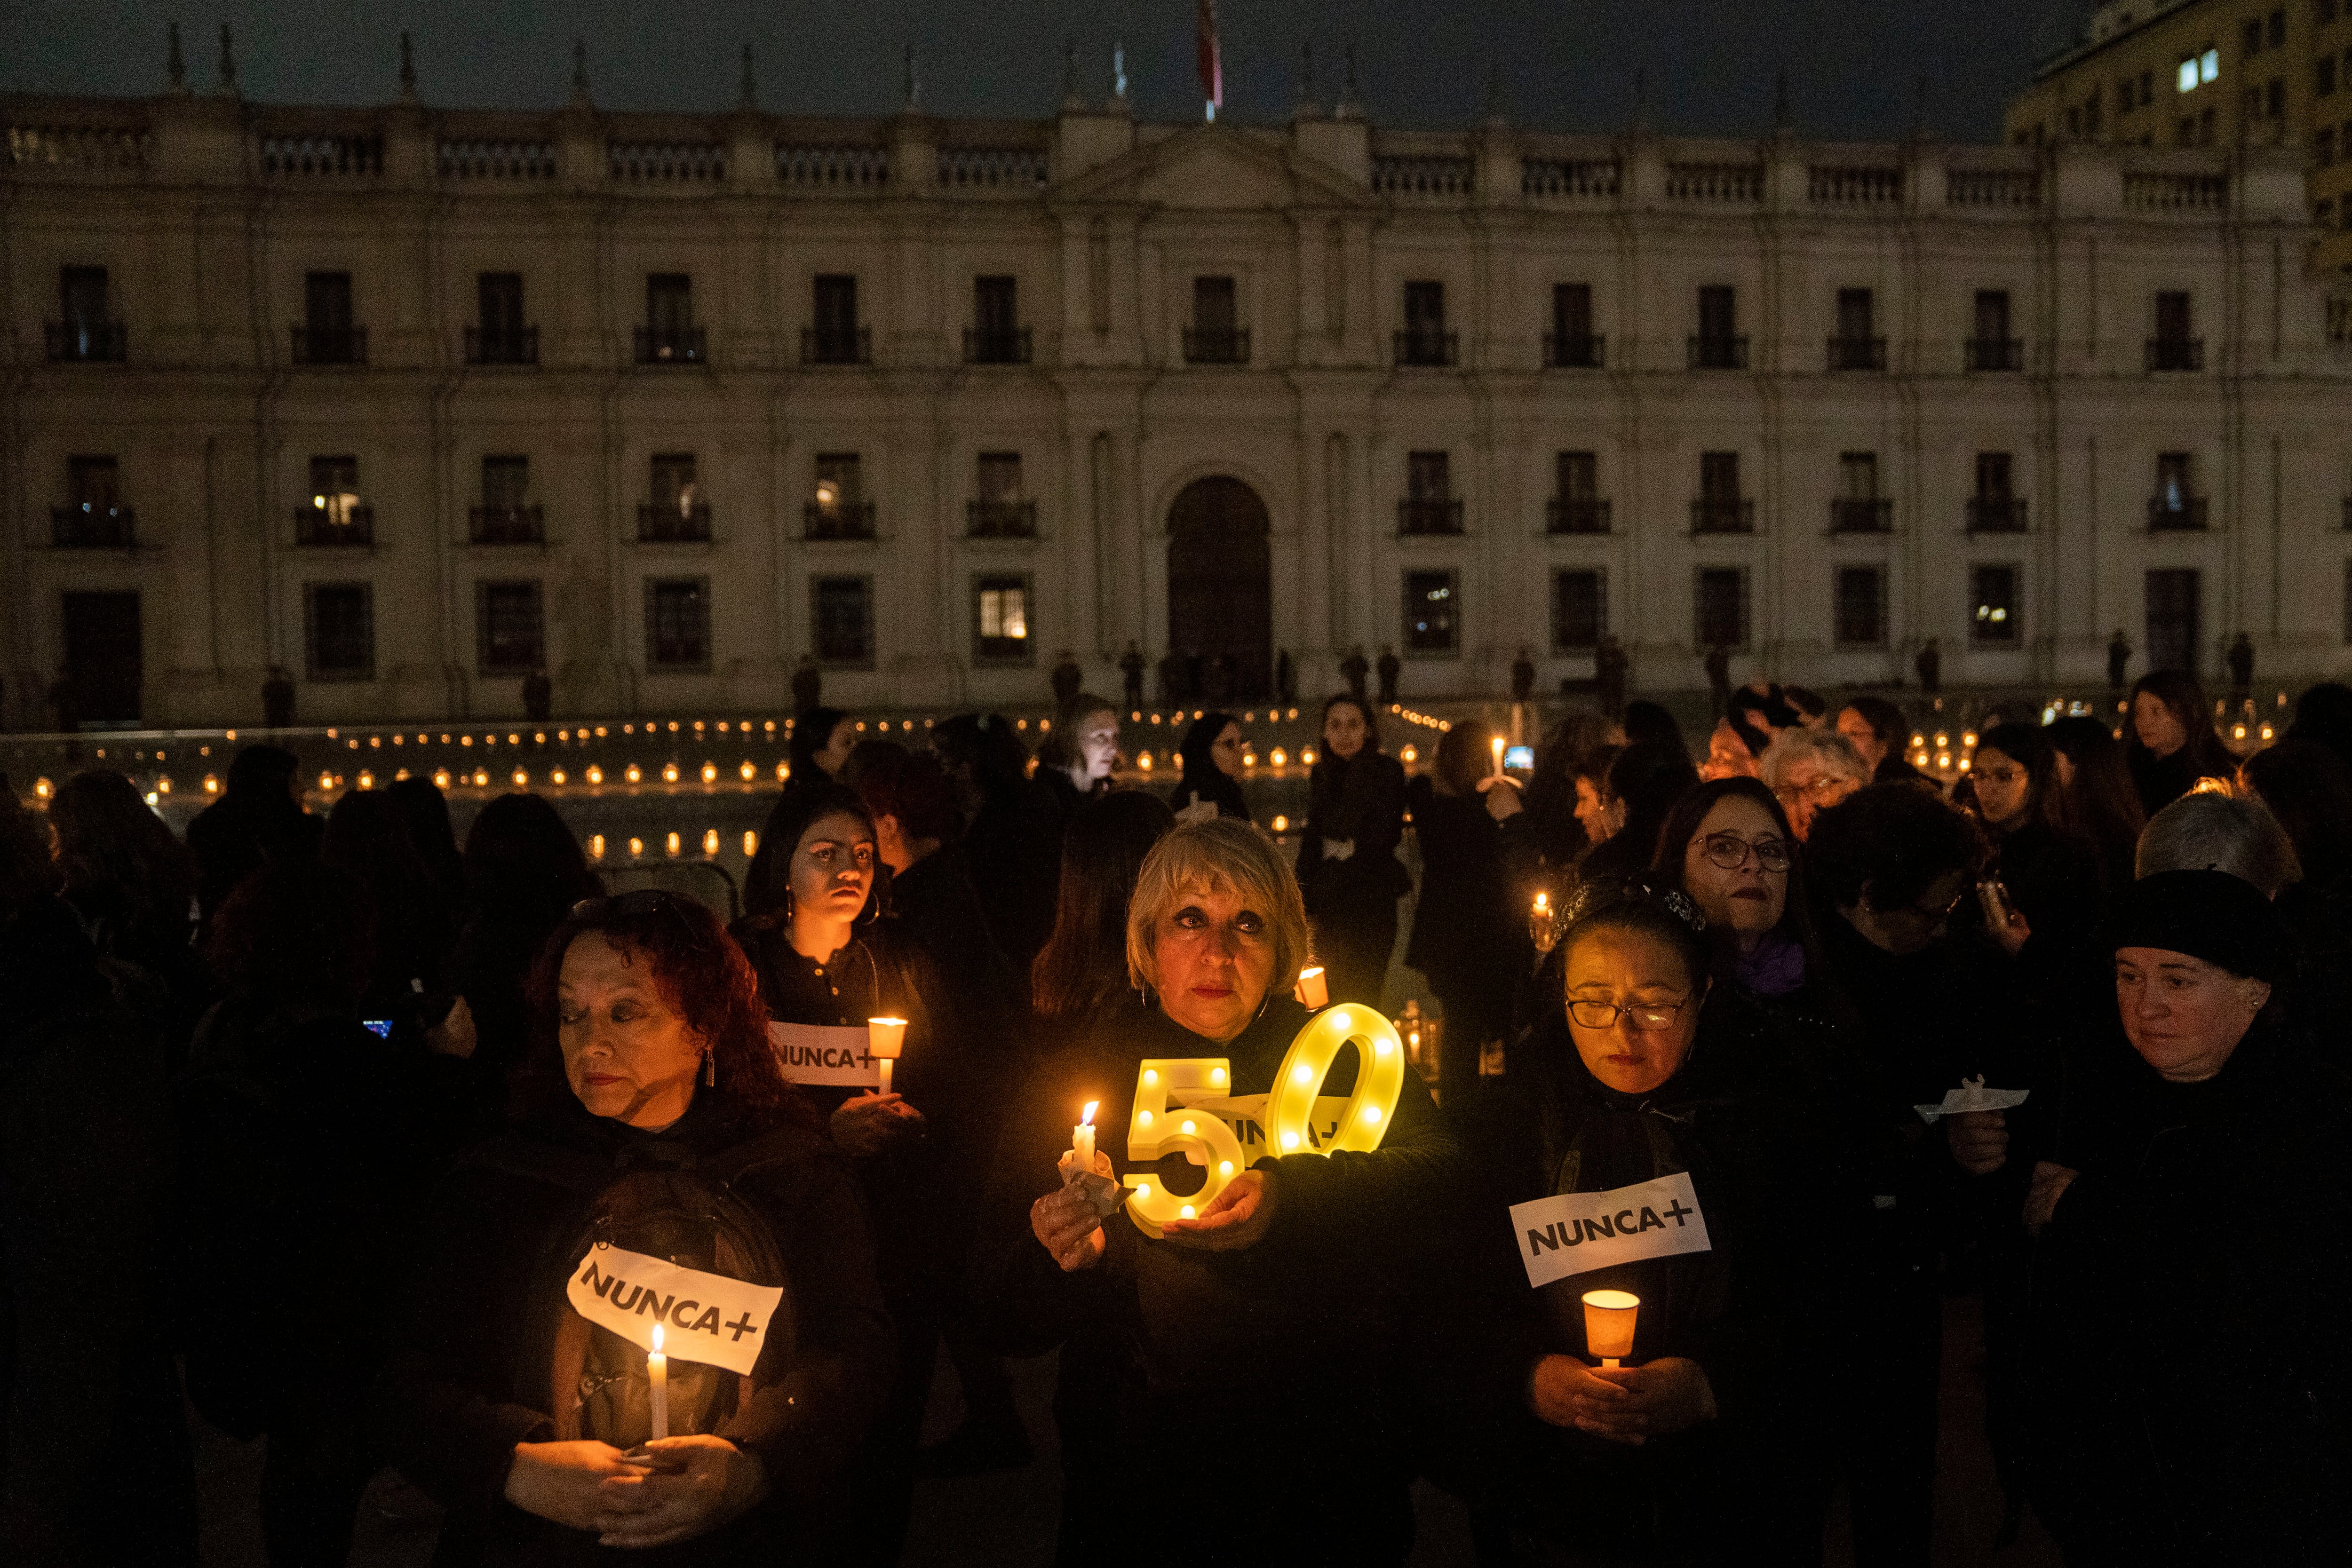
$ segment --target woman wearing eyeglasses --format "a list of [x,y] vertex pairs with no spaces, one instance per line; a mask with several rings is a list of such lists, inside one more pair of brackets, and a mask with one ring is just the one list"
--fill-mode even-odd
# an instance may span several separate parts
[[[377,1276],[405,1297],[373,1406],[385,1457],[447,1511],[434,1562],[449,1566],[602,1562],[602,1548],[692,1545],[677,1561],[748,1567],[799,1553],[838,1562],[855,1527],[841,1498],[859,1442],[879,1410],[892,1371],[891,1340],[856,1188],[826,1140],[822,1117],[776,1071],[751,967],[713,915],[689,899],[653,890],[579,904],[542,947],[529,986],[536,1037],[518,1089],[529,1116],[469,1155],[438,1189],[409,1248],[386,1250]],[[692,1271],[651,1292],[642,1272],[623,1310],[635,1330],[652,1301],[667,1334],[667,1437],[654,1437],[648,1342],[617,1333],[609,1312],[621,1286],[588,1295],[580,1272],[600,1257],[614,1277],[662,1261]],[[768,1319],[703,1314],[702,1302],[746,1284],[782,1291]],[[708,1360],[722,1332],[756,1347],[748,1375]]]
[[[1804,1479],[1823,1385],[1819,1317],[1809,1310],[1839,1226],[1832,1201],[1811,1175],[1813,1120],[1802,1100],[1722,1051],[1708,1022],[1714,1008],[1707,924],[1688,896],[1639,883],[1589,884],[1572,899],[1561,944],[1563,992],[1513,1053],[1507,1104],[1481,1165],[1495,1176],[1480,1237],[1526,1248],[1507,1207],[1556,1195],[1599,1194],[1676,1180],[1673,1203],[1654,1191],[1622,1198],[1626,1211],[1647,1210],[1630,1246],[1588,1226],[1569,1245],[1631,1254],[1530,1288],[1526,1267],[1499,1257],[1473,1342],[1487,1360],[1458,1383],[1492,1402],[1473,1421],[1472,1460],[1456,1478],[1486,1541],[1527,1560],[1552,1561],[1565,1550],[1612,1562],[1791,1563],[1819,1560],[1818,1490]],[[1599,1365],[1587,1341],[1583,1295],[1597,1289],[1630,1291],[1641,1301],[1632,1353],[1618,1368]],[[1696,1218],[1706,1226],[1706,1249],[1675,1251],[1664,1244]]]

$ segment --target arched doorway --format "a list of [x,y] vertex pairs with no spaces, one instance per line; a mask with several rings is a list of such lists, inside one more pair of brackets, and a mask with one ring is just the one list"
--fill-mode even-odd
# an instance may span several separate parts
[[1198,479],[1181,491],[1170,507],[1168,645],[1173,700],[1197,702],[1262,698],[1271,691],[1272,646],[1269,517],[1263,502],[1250,486],[1235,477],[1217,476]]

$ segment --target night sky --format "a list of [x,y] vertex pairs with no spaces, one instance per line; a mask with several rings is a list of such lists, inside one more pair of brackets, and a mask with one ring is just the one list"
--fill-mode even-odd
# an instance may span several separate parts
[[[201,10],[121,0],[13,0],[0,6],[0,90],[137,96],[161,89],[167,21],[182,22],[193,81],[205,89],[215,81],[219,24],[235,29],[240,89],[258,100],[362,105],[393,97],[400,30],[415,33],[422,99],[434,105],[527,109],[558,107],[568,95],[572,38],[584,37],[595,101],[620,110],[709,110],[733,105],[743,44],[755,47],[761,106],[782,113],[881,114],[898,107],[903,45],[918,46],[924,109],[945,115],[1047,116],[1060,99],[1066,38],[1077,41],[1080,89],[1091,99],[1108,94],[1111,41],[1124,37],[1132,102],[1147,119],[1194,119],[1193,0],[897,0],[849,5],[789,0],[594,0],[561,5],[496,0],[332,0],[328,4],[214,3]],[[2086,0],[1645,0],[1603,6],[1586,0],[1221,0],[1227,117],[1276,123],[1294,104],[1301,43],[1314,41],[1318,99],[1337,93],[1344,44],[1355,42],[1360,99],[1374,122],[1395,128],[1461,127],[1483,115],[1490,77],[1499,67],[1507,115],[1517,124],[1563,131],[1613,131],[1632,117],[1637,72],[1646,72],[1653,124],[1676,133],[1748,137],[1770,126],[1776,74],[1786,72],[1795,125],[1801,134],[1874,140],[1907,134],[1918,115],[1915,84],[1924,72],[1928,129],[1954,140],[1996,140],[2003,101],[2029,79],[2032,63],[2066,42]]]

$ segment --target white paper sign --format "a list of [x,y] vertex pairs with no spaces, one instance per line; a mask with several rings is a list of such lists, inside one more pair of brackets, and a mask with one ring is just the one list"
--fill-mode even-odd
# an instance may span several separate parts
[[1950,1114],[2007,1110],[2023,1104],[2029,1097],[2030,1091],[2012,1091],[1986,1088],[1982,1074],[1973,1079],[1964,1079],[1958,1087],[1947,1092],[1940,1104],[1914,1106],[1923,1120],[1931,1124],[1943,1116]]
[[786,1081],[799,1084],[877,1089],[879,1084],[879,1067],[868,1051],[868,1030],[863,1026],[813,1026],[771,1020],[768,1026],[770,1040]]
[[[1234,1097],[1221,1097],[1178,1092],[1171,1096],[1189,1108],[1207,1111],[1227,1123],[1243,1148],[1244,1168],[1276,1153],[1267,1146],[1265,1124],[1269,1095],[1264,1093]],[[1349,1102],[1347,1096],[1318,1095],[1307,1133],[1310,1148],[1319,1150],[1336,1135]]]
[[583,1317],[650,1351],[652,1327],[657,1322],[665,1329],[665,1354],[681,1360],[721,1366],[739,1375],[751,1374],[783,1292],[782,1288],[759,1286],[599,1243],[575,1269],[567,1285],[567,1300]]
[[1512,1206],[1509,1213],[1531,1286],[1538,1287],[1562,1278],[1636,1260],[1712,1249],[1693,1183],[1685,1173],[1677,1175],[1608,1191],[1561,1195]]

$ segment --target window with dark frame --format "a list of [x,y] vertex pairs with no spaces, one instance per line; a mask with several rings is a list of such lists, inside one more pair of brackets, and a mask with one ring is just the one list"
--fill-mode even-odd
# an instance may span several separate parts
[[310,583],[304,589],[306,672],[311,681],[363,681],[374,678],[371,583]]
[[1738,533],[1753,531],[1753,503],[1741,496],[1739,454],[1736,451],[1716,451],[1700,453],[1699,495],[1693,504],[1693,530],[1698,533]]
[[1601,339],[1593,331],[1592,287],[1588,283],[1555,283],[1552,292],[1550,329],[1546,338],[1545,365],[1554,368],[1600,368],[1603,361]]
[[973,583],[973,647],[976,661],[990,664],[1025,664],[1034,661],[1029,615],[1030,590],[1026,576],[998,574],[977,577]]
[[53,361],[114,362],[125,358],[125,335],[121,325],[113,319],[109,272],[105,267],[69,266],[59,268],[60,320],[48,329],[47,358]]
[[1970,643],[1990,646],[2012,646],[2021,642],[2021,568],[2012,563],[1976,565],[1970,569]]
[[864,498],[861,455],[855,453],[833,453],[815,455],[813,495],[804,510],[805,537],[814,539],[866,539],[874,537],[874,507]]
[[704,358],[706,332],[695,324],[691,275],[681,273],[648,273],[646,277],[646,323],[635,330],[636,362],[643,365],[664,366],[700,363]]
[[530,467],[527,455],[486,455],[481,460],[481,505],[472,508],[470,538],[477,544],[543,543],[543,507],[530,501]]
[[1020,453],[983,452],[976,455],[976,495],[969,508],[969,532],[975,538],[1034,538],[1036,526],[1036,502],[1025,497]]
[[645,542],[702,542],[710,538],[710,508],[699,487],[696,455],[691,453],[654,454],[649,457],[648,501],[640,507],[639,539]]
[[1747,362],[1747,340],[1737,330],[1737,298],[1734,285],[1706,285],[1697,289],[1697,330],[1689,342],[1689,366],[1694,369],[1744,370]]
[[1576,568],[1557,570],[1553,576],[1551,603],[1552,648],[1559,653],[1590,653],[1597,647],[1600,637],[1607,629],[1606,578],[1602,570]]
[[372,544],[373,511],[361,498],[358,458],[352,455],[313,455],[309,460],[310,492],[304,504],[297,507],[297,542],[303,545]]
[[2155,334],[2147,344],[2147,369],[2152,371],[2195,371],[2202,369],[2202,340],[2193,335],[2192,293],[2185,290],[2158,291],[2155,297]]
[[1457,652],[1459,643],[1459,608],[1456,574],[1449,570],[1414,570],[1402,574],[1403,605],[1402,644],[1406,653],[1425,656],[1451,655]]
[[1462,504],[1453,497],[1450,481],[1450,455],[1445,450],[1413,451],[1407,454],[1406,496],[1400,507],[1400,533],[1409,535],[1449,534],[1461,532]]
[[485,365],[530,365],[539,362],[537,329],[525,321],[523,276],[515,272],[484,272],[478,275],[478,324],[467,331],[467,362]]
[[711,664],[709,593],[708,579],[649,579],[645,583],[646,660],[649,670],[706,670]]
[[1884,532],[1891,529],[1891,500],[1880,495],[1878,457],[1874,452],[1844,452],[1839,455],[1838,495],[1832,498],[1831,526],[1835,532]]
[[1401,366],[1444,367],[1455,363],[1458,337],[1446,329],[1444,283],[1441,280],[1407,280],[1403,285],[1404,328],[1396,335],[1395,360]]
[[2207,498],[2196,493],[2194,479],[2194,454],[2187,452],[2168,452],[2158,454],[2155,491],[2149,501],[2148,527],[2155,531],[2200,530],[2206,528],[2209,515]]
[[1549,504],[1549,530],[1554,533],[1606,533],[1610,528],[1610,505],[1598,492],[1597,452],[1570,450],[1555,454],[1555,493]]
[[477,586],[478,668],[483,675],[507,675],[530,673],[545,666],[541,586],[537,580],[479,581]]
[[1828,342],[1827,365],[1832,371],[1884,370],[1885,366],[1885,342],[1875,331],[1874,291],[1867,287],[1839,288],[1836,299],[1837,330]]
[[73,455],[66,459],[67,504],[52,509],[53,544],[59,548],[130,549],[133,542],[133,513],[121,500],[119,463],[113,455]]
[[2018,371],[2022,369],[2021,343],[2011,336],[2011,292],[2005,289],[1981,289],[1975,291],[1972,332],[1967,346],[1966,369],[1974,371]]
[[1192,280],[1192,319],[1184,335],[1184,356],[1190,363],[1225,364],[1247,363],[1250,358],[1249,334],[1238,325],[1236,281],[1232,276],[1196,276]]
[[1024,364],[1030,361],[1030,335],[1019,323],[1017,277],[1007,275],[975,276],[973,286],[973,327],[966,332],[966,362],[977,364]]
[[813,654],[822,664],[857,668],[871,667],[876,656],[873,579],[861,576],[819,576],[811,581]]
[[364,364],[368,359],[365,330],[354,324],[352,277],[348,271],[318,271],[306,274],[304,290],[305,321],[294,330],[294,359],[297,363],[314,365]]
[[2023,531],[2026,525],[2025,501],[2014,494],[2012,455],[2007,452],[1979,452],[1975,458],[1975,490],[1969,503],[1969,527],[1972,532]]
[[1749,612],[1747,570],[1740,567],[1700,567],[1694,570],[1694,645],[1703,652],[1719,647],[1735,653],[1747,647],[1749,635]]
[[1833,627],[1836,643],[1843,647],[1881,647],[1886,643],[1885,575],[1882,568],[1873,565],[1849,565],[1837,567],[1834,581]]
[[870,361],[870,334],[859,322],[856,277],[845,274],[821,274],[814,276],[812,287],[813,323],[803,341],[803,362],[824,365],[860,364]]

